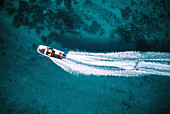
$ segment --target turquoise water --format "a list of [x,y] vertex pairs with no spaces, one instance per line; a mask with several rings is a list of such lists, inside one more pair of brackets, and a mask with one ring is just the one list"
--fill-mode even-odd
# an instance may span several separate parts
[[[141,0],[137,1],[113,0],[60,0],[24,0],[20,1],[14,0],[1,0],[0,11],[0,53],[1,57],[0,62],[0,113],[4,114],[13,113],[30,113],[71,114],[96,114],[133,113],[137,114],[150,113],[169,113],[170,83],[170,68],[169,61],[170,57],[169,48],[170,41],[169,34],[169,4],[168,0],[147,1]],[[41,55],[35,51],[40,44],[49,46],[60,50],[64,50],[68,51],[67,58],[63,60],[55,59],[51,59],[46,67],[48,58]],[[139,71],[130,70],[136,67],[140,68]]]

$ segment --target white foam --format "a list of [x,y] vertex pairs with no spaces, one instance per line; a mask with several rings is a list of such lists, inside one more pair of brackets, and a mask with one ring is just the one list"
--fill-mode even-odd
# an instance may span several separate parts
[[[161,52],[132,52],[134,51],[126,52],[122,52],[104,53],[100,53],[80,52],[76,52],[72,51],[67,54],[67,55],[66,59],[61,60],[56,58],[51,58],[51,60],[66,71],[72,73],[79,74],[79,73],[87,75],[96,75],[115,76],[145,76],[151,74],[161,75],[166,76],[170,76],[170,55],[169,53]],[[137,68],[139,68],[139,71],[131,70],[132,68],[133,70],[136,65],[137,63]]]

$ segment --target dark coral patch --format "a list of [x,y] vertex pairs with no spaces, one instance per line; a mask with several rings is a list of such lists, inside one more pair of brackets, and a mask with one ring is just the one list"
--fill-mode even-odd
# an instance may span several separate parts
[[126,7],[125,9],[121,9],[123,19],[127,20],[127,18],[128,20],[131,15],[132,11],[130,8],[131,7]]

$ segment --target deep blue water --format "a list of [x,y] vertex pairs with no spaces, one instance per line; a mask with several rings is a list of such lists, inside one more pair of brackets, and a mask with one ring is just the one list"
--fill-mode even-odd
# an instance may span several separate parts
[[[170,54],[169,22],[169,0],[159,0],[155,1],[147,0],[131,1],[119,0],[54,0],[23,0],[19,1],[15,0],[1,0],[0,5],[0,65],[0,113],[4,114],[13,113],[40,113],[63,114],[67,113],[78,114],[96,114],[133,113],[137,114],[150,113],[169,113],[170,91],[170,80],[169,76],[170,72],[169,65]],[[48,58],[41,55],[36,52],[37,47],[41,44],[62,50],[66,50],[69,52],[66,59],[62,61],[57,60],[50,60],[47,67],[46,65]],[[140,68],[139,72],[130,71],[136,64]]]

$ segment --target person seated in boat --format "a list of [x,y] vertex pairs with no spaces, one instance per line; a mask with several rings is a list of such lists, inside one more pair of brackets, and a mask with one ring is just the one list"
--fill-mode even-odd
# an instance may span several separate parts
[[57,55],[61,58],[62,58],[62,54],[61,52]]
[[48,47],[47,54],[48,55],[49,55],[53,57],[54,57],[55,51],[53,49],[49,48]]
[[52,49],[50,48],[48,48],[47,51],[47,55],[52,53]]

